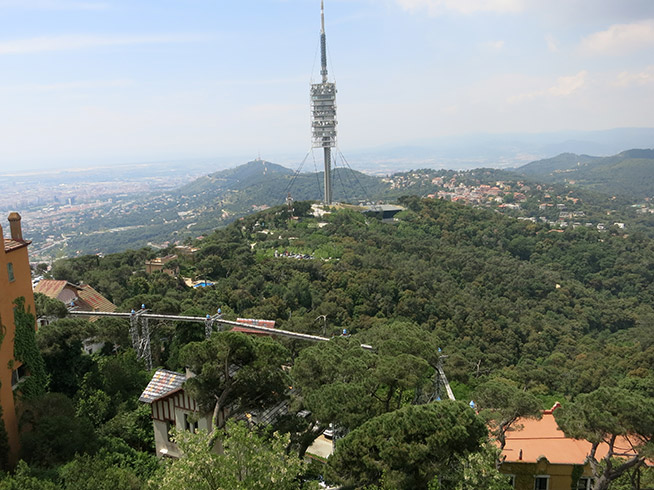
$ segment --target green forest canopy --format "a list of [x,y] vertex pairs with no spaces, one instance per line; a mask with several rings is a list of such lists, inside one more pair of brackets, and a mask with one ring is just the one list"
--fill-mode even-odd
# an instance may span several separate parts
[[[293,384],[298,388],[293,403],[298,410],[306,406],[333,419],[353,434],[368,421],[419,402],[421,392],[428,391],[439,347],[446,356],[445,370],[459,399],[466,401],[493,379],[526,391],[541,402],[542,409],[612,385],[652,397],[654,353],[654,242],[643,236],[614,235],[583,228],[554,233],[545,225],[518,221],[495,213],[447,202],[412,198],[402,200],[405,209],[394,224],[383,223],[353,210],[340,210],[319,219],[305,214],[294,220],[285,208],[275,208],[244,218],[194,244],[200,249],[194,258],[179,257],[182,274],[210,279],[216,286],[189,290],[179,279],[162,274],[145,275],[142,262],[153,253],[147,249],[99,257],[60,260],[52,271],[56,278],[90,283],[126,311],[143,303],[155,312],[203,315],[221,308],[226,318],[249,317],[275,320],[279,328],[338,337],[345,328],[351,334],[325,346],[282,339]],[[44,328],[38,339],[50,374],[75,404],[77,415],[94,426],[101,444],[127,444],[123,451],[133,468],[134,450],[146,453],[150,442],[142,443],[149,424],[134,401],[148,377],[128,354],[107,353],[89,363],[80,357],[74,325],[56,335]],[[155,363],[170,369],[183,369],[183,346],[203,339],[203,329],[192,324],[160,325],[155,331]],[[128,344],[125,325],[99,321],[93,327],[99,335],[124,349]],[[302,453],[315,418],[302,427],[287,425],[291,440]],[[350,398],[359,401],[351,410],[324,401]],[[364,353],[355,347],[363,341],[378,348],[374,353]],[[90,449],[100,467],[109,457]],[[286,252],[315,257],[299,259],[279,255]],[[345,476],[357,471],[337,465]]]

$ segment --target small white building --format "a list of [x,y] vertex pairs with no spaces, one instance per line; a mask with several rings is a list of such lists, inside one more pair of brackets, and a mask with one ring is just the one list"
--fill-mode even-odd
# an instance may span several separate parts
[[210,413],[201,414],[196,402],[184,392],[183,385],[187,378],[185,374],[163,369],[158,369],[138,400],[151,405],[157,457],[172,457],[176,458],[180,456],[180,452],[176,444],[170,440],[170,432],[172,428],[194,432],[198,430],[205,430],[209,433],[212,428],[211,417]]

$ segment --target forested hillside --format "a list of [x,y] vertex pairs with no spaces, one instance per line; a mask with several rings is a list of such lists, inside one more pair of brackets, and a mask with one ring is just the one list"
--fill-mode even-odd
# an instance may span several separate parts
[[[540,365],[540,377],[558,353],[567,353],[555,369],[580,369],[577,353],[595,344],[596,339],[623,335],[628,329],[634,341],[630,349],[648,348],[651,336],[646,327],[654,318],[654,270],[652,241],[643,237],[602,234],[583,228],[558,233],[538,224],[517,221],[498,214],[441,201],[407,198],[404,202],[409,208],[395,225],[384,224],[353,211],[340,211],[326,217],[328,225],[318,229],[315,218],[287,221],[279,208],[252,215],[198,242],[200,250],[195,263],[182,263],[182,273],[212,279],[217,287],[188,291],[179,281],[164,275],[147,278],[141,270],[145,252],[58,261],[53,270],[54,277],[91,283],[125,310],[143,302],[158,310],[175,313],[195,308],[209,312],[218,307],[241,316],[276,319],[281,326],[311,330],[316,316],[326,314],[332,333],[347,327],[354,334],[386,320],[410,321],[430,332],[451,355],[448,361],[452,378],[468,384],[478,373],[508,368],[510,372],[520,363]],[[554,376],[550,379],[529,380],[552,394],[574,394],[585,375],[580,376]],[[316,260],[291,260],[273,257],[274,250],[315,254]],[[600,367],[616,382],[628,372],[603,363]],[[588,389],[596,387],[604,378],[588,374]],[[515,375],[525,376],[525,369],[517,369]]]
[[[81,251],[85,253],[112,253],[164,242],[199,236],[226,225],[239,218],[265,208],[283,203],[289,192],[295,200],[320,199],[323,193],[323,173],[297,173],[285,167],[261,160],[255,160],[228,170],[216,172],[200,178],[174,191],[151,194],[137,200],[121,200],[88,216],[82,216],[72,230],[57,230],[57,234],[65,233],[68,255],[73,251]],[[379,178],[342,168],[333,168],[332,175],[334,200],[345,202],[367,201],[381,197],[390,186]],[[47,234],[44,232],[33,237],[39,246],[44,245]]]
[[[326,344],[308,345],[305,341],[242,339],[243,334],[215,333],[210,342],[204,341],[204,329],[193,324],[153,324],[155,364],[177,371],[191,365],[202,374],[193,389],[199,399],[210,401],[220,393],[205,390],[220,385],[208,360],[249,348],[255,360],[247,386],[253,400],[279,399],[279,390],[270,391],[285,375],[295,390],[290,394],[293,411],[310,410],[308,419],[286,418],[276,427],[290,437],[290,447],[301,455],[329,420],[343,437],[325,475],[333,481],[381,486],[382,474],[388,488],[425,488],[437,474],[442,488],[457,489],[469,454],[481,451],[486,437],[483,425],[464,403],[425,404],[434,394],[435,368],[443,351],[444,367],[459,401],[477,400],[482,409],[501,408],[532,414],[558,400],[566,404],[584,394],[613,393],[617,400],[635,400],[645,412],[653,410],[654,318],[654,242],[642,236],[602,233],[586,228],[553,232],[549,227],[450,202],[407,197],[395,224],[383,223],[356,211],[340,210],[316,219],[307,203],[296,203],[294,216],[281,206],[241,219],[193,244],[201,249],[194,259],[180,258],[181,274],[210,279],[216,286],[189,290],[179,279],[162,274],[145,275],[142,261],[153,253],[147,250],[58,261],[52,271],[55,278],[90,283],[126,311],[144,304],[154,312],[211,315],[220,307],[225,318],[247,317],[275,320],[279,328],[338,337]],[[65,486],[82,464],[95,464],[97,481],[109,481],[113,457],[99,449],[104,444],[120,445],[122,479],[168,481],[149,461],[152,441],[147,412],[134,401],[149,377],[130,354],[126,323],[103,321],[90,325],[62,320],[39,331],[39,342],[51,376],[50,390],[64,393],[77,414],[74,424],[85,423],[88,443],[78,450],[85,454],[36,452],[29,463],[35,468],[48,466],[51,481]],[[369,467],[360,453],[391,436],[404,458],[418,439],[435,434],[452,450],[446,454],[430,446],[424,456],[407,459],[401,470],[383,454]],[[98,357],[82,356],[72,342],[91,331],[117,348]],[[439,423],[445,418],[466,428],[455,434]],[[37,424],[29,440],[45,442]],[[494,469],[492,451],[480,457]],[[374,352],[361,350],[360,343],[372,344]],[[36,469],[23,469],[26,475],[38,475]],[[521,399],[520,407],[505,406]]]
[[517,169],[521,173],[532,178],[546,182],[568,182],[575,185],[606,194],[616,194],[636,198],[652,197],[654,193],[654,149],[631,149],[609,157],[596,157],[566,153],[551,158],[530,163]]
[[[333,198],[337,202],[356,204],[363,202],[392,202],[404,195],[439,197],[452,200],[462,200],[472,205],[493,208],[516,217],[524,217],[562,225],[611,227],[615,222],[625,224],[630,231],[643,231],[653,237],[651,198],[654,194],[654,167],[651,150],[629,150],[608,159],[568,154],[529,164],[513,172],[495,169],[477,169],[465,171],[421,169],[380,177],[365,174],[340,166],[332,169]],[[32,231],[33,247],[41,260],[49,261],[48,257],[120,252],[145,246],[157,247],[206,234],[241,217],[284,202],[289,194],[296,200],[322,200],[324,175],[305,161],[299,172],[263,160],[255,160],[234,168],[209,174],[173,191],[148,195],[138,199],[122,197],[97,208],[91,213],[83,212],[66,218],[65,225],[47,223]]]

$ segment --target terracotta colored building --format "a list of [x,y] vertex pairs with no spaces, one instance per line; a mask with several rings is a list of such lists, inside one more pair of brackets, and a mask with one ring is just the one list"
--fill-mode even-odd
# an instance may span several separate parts
[[[34,289],[34,292],[43,294],[53,299],[57,299],[76,311],[99,312],[115,312],[117,308],[114,304],[89,285],[76,285],[64,280],[50,280],[42,279]],[[83,347],[85,352],[92,354],[101,350],[104,346],[104,342],[99,342],[92,338],[88,338],[83,341]],[[37,319],[39,327],[46,325],[57,318],[46,317],[42,317]],[[97,320],[98,316],[92,316],[87,319],[92,322]]]
[[10,450],[9,462],[14,462],[19,448],[19,437],[16,416],[13,390],[21,378],[26,374],[23,365],[14,359],[14,341],[15,335],[14,312],[14,300],[21,297],[25,298],[25,307],[27,311],[34,313],[35,309],[27,247],[31,242],[23,239],[21,225],[21,216],[17,213],[11,213],[8,218],[10,225],[10,237],[6,239],[0,226],[0,323],[3,336],[0,342],[0,404],[2,408],[2,418],[7,433]]
[[[509,475],[515,490],[590,490],[592,486],[592,475],[590,466],[586,461],[591,449],[591,442],[568,438],[558,426],[553,413],[559,406],[557,402],[552,409],[543,411],[542,419],[519,419],[506,434],[506,444],[502,454],[503,461],[500,472]],[[625,438],[618,438],[616,443],[624,455],[634,454],[631,446]],[[603,458],[607,453],[608,447],[602,443],[598,448],[596,458]]]

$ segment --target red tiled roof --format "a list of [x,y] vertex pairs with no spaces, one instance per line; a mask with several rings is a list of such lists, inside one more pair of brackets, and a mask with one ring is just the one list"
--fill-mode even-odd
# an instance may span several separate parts
[[[519,419],[506,434],[506,444],[502,454],[507,463],[523,462],[528,463],[535,463],[544,456],[551,464],[573,464],[584,465],[591,449],[591,443],[587,441],[568,438],[559,427],[551,411],[545,411],[541,419]],[[627,438],[618,438],[615,445],[619,452],[625,454],[635,454]],[[596,453],[596,459],[604,458],[608,449],[607,444],[600,444]]]
[[184,374],[159,368],[155,373],[138,400],[145,403],[151,403],[160,398],[180,389],[186,379]]
[[[241,318],[237,318],[236,322],[244,323],[256,326],[271,328],[275,328],[275,321],[270,320],[248,319]],[[239,326],[234,326],[232,329],[233,332],[239,332],[248,334],[261,335],[270,335],[268,333]]]
[[59,299],[59,296],[64,288],[68,285],[76,289],[79,289],[79,287],[64,280],[55,280],[43,279],[38,283],[34,289],[34,293],[40,293],[50,297],[54,299]]
[[4,248],[6,253],[15,250],[25,247],[32,243],[31,240],[20,240],[8,239],[4,238]]
[[89,285],[82,285],[78,293],[79,298],[81,299],[90,306],[92,311],[107,312],[114,312],[118,308],[110,301],[99,293]]
[[63,280],[50,280],[44,279],[39,282],[33,292],[44,294],[52,298],[67,301],[67,299],[61,297],[62,293],[67,287],[73,289],[77,297],[74,301],[74,305],[78,307],[79,310],[84,311],[115,312],[117,308],[114,304],[99,293],[89,285],[78,286]]

